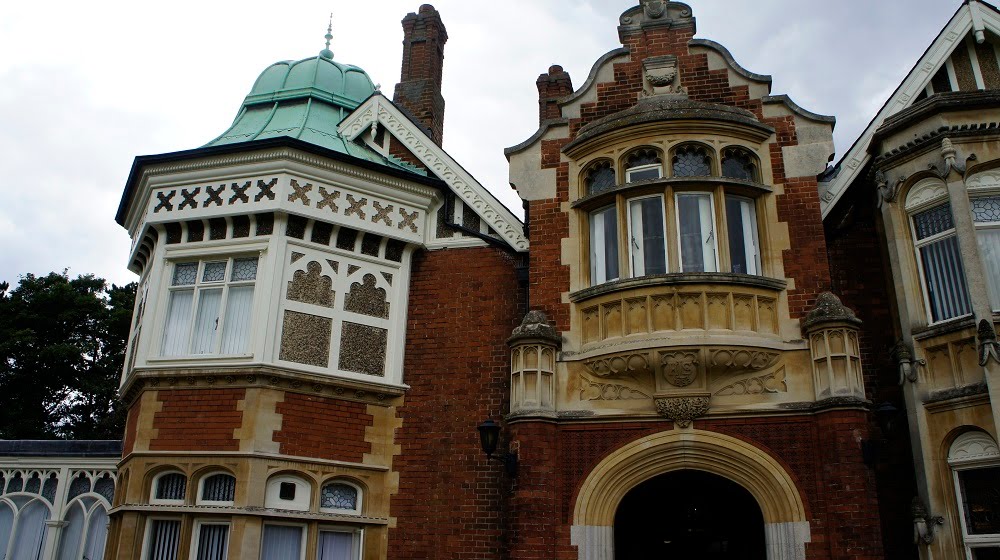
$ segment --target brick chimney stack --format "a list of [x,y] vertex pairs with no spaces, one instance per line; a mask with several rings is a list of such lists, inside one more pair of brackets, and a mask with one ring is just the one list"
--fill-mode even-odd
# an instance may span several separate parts
[[409,13],[402,21],[404,33],[401,78],[394,91],[393,101],[407,111],[411,117],[428,130],[431,138],[438,145],[442,145],[445,102],[441,93],[444,46],[448,38],[446,30],[439,13],[432,5],[425,4],[419,7],[418,13]]
[[557,101],[573,92],[573,88],[570,75],[560,65],[553,65],[548,70],[548,74],[541,74],[536,81],[539,97],[539,122],[541,123],[547,120],[561,118],[561,112]]

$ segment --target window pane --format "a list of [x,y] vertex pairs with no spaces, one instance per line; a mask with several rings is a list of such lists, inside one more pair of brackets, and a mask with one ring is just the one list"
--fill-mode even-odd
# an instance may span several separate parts
[[180,263],[175,265],[172,285],[176,286],[187,285],[191,285],[195,284],[197,275],[198,263]]
[[202,524],[199,529],[199,537],[196,560],[225,560],[228,541],[229,526],[221,524]]
[[635,182],[643,180],[656,179],[661,177],[661,168],[658,166],[656,167],[638,170],[631,170],[627,171],[628,178],[626,179],[630,182]]
[[358,494],[357,489],[347,484],[334,483],[324,486],[321,495],[321,508],[349,510],[356,510],[357,506]]
[[595,212],[591,214],[591,274],[592,284],[599,284],[619,278],[618,261],[617,218],[616,207],[612,206]]
[[227,474],[216,474],[205,479],[202,489],[201,500],[208,501],[213,501],[230,502],[234,500],[235,486],[235,478]]
[[321,531],[319,537],[317,560],[353,560],[354,535],[350,533]]
[[950,204],[944,204],[934,208],[915,214],[913,219],[916,232],[916,236],[918,241],[949,230],[954,228],[954,224]]
[[106,511],[102,506],[98,506],[96,510],[91,513],[88,527],[86,544],[84,550],[84,557],[88,559],[95,560],[103,559],[107,536],[109,519]]
[[962,494],[967,531],[969,535],[1000,534],[1000,467],[987,468],[958,471]]
[[224,281],[227,264],[226,260],[219,262],[209,262],[205,263],[202,279],[203,282],[219,282]]
[[176,520],[152,520],[150,527],[150,533],[148,537],[147,554],[146,560],[176,560],[177,556],[178,544],[180,525],[180,521]]
[[0,552],[5,552],[7,548],[12,530],[13,524],[14,513],[10,506],[5,503],[0,502]]
[[662,199],[657,197],[634,200],[630,202],[630,253],[634,277],[666,273],[666,256]]
[[85,515],[83,509],[78,502],[70,505],[70,510],[65,516],[64,521],[68,524],[61,529],[59,560],[77,560],[84,529],[85,519]]
[[251,324],[251,318],[254,286],[237,286],[230,289],[228,295],[221,352],[223,354],[242,354],[246,352]]
[[162,500],[184,500],[186,491],[186,478],[183,474],[177,473],[172,473],[158,477],[155,494],[155,499]]
[[685,146],[680,148],[676,151],[672,161],[673,177],[701,176],[711,176],[710,164],[710,160],[703,148],[695,146]]
[[732,269],[732,273],[743,274],[760,274],[757,227],[754,202],[751,200],[738,197],[726,197],[726,208],[728,236]]
[[919,248],[933,321],[935,322],[967,314],[972,311],[958,245],[957,237],[950,236]]
[[12,559],[36,560],[40,557],[46,527],[45,522],[49,516],[49,509],[39,501],[35,501],[21,510],[19,514],[16,528],[14,532],[14,541],[11,555]]
[[191,344],[191,354],[205,354],[214,352],[215,335],[218,324],[219,312],[222,296],[222,288],[206,290],[199,290],[198,311],[194,327],[194,333]]
[[722,160],[722,175],[726,177],[747,180],[755,180],[756,176],[754,159],[747,151],[736,148],[730,148],[723,151]]
[[607,190],[615,186],[615,171],[611,167],[610,162],[604,161],[595,165],[588,171],[586,180],[587,192],[589,194],[595,193]]
[[184,290],[171,292],[168,306],[167,317],[164,329],[164,335],[162,347],[162,356],[177,356],[187,354],[187,345],[189,337],[191,313],[194,294],[193,290]]
[[971,205],[974,218],[977,223],[991,223],[1000,222],[1000,196],[995,195],[993,196],[979,197],[971,199]]
[[715,247],[714,218],[712,212],[711,195],[707,194],[682,194],[677,196],[682,272],[717,272]]
[[232,281],[244,281],[255,280],[258,267],[258,258],[235,259],[234,262],[232,276]]
[[264,525],[260,560],[300,560],[301,542],[301,527],[273,525]]
[[978,229],[977,233],[978,245],[985,270],[987,283],[990,291],[991,304],[993,311],[1000,311],[1000,229]]
[[973,560],[1000,560],[1000,547],[994,546],[988,546],[990,547],[974,548],[972,550],[972,556]]

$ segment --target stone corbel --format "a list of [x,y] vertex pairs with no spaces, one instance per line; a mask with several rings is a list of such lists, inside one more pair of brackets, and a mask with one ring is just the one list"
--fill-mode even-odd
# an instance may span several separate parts
[[912,502],[911,508],[914,527],[914,543],[918,545],[930,545],[934,540],[934,527],[939,525],[943,526],[945,519],[941,516],[933,516],[928,513],[927,509],[919,498],[914,498]]
[[997,334],[991,321],[984,319],[979,322],[977,340],[978,338],[978,345],[979,365],[985,367],[991,359],[998,364],[1000,364],[1000,346],[998,346]]
[[676,422],[678,426],[685,428],[689,427],[694,419],[704,416],[710,409],[710,394],[696,394],[688,396],[654,398],[654,402],[659,415]]
[[885,204],[889,204],[894,203],[903,184],[906,180],[906,176],[901,176],[894,181],[890,181],[881,169],[875,172],[874,181],[879,193],[879,198],[878,203],[880,208]]
[[916,383],[918,379],[918,373],[917,366],[926,366],[926,360],[922,359],[913,359],[913,353],[908,346],[901,338],[891,352],[891,356],[897,364],[899,375],[899,385],[904,385],[906,381]]
[[960,175],[964,175],[968,167],[969,162],[976,161],[977,157],[975,154],[971,154],[967,159],[959,163],[958,152],[949,138],[944,138],[941,142],[941,148],[940,152],[943,162],[941,166],[932,163],[928,165],[928,169],[936,173],[942,180],[946,180],[953,170]]

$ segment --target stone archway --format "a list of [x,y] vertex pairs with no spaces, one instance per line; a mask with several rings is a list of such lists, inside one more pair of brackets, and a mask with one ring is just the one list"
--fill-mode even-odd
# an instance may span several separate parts
[[686,429],[655,434],[630,443],[610,454],[593,469],[581,486],[576,502],[571,533],[572,544],[577,546],[579,560],[614,560],[614,519],[620,503],[627,493],[638,485],[659,475],[680,470],[690,470],[708,472],[732,481],[747,490],[759,505],[763,517],[768,560],[805,560],[805,543],[810,541],[810,529],[804,505],[792,478],[777,461],[761,450],[741,440],[714,432]]

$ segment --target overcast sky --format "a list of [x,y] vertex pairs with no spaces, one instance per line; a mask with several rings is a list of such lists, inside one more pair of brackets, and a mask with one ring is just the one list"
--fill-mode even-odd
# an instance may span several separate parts
[[[174,0],[170,2],[72,1],[7,2],[0,11],[0,157],[4,173],[0,191],[0,281],[67,268],[71,275],[93,273],[120,284],[135,279],[125,268],[130,239],[113,218],[134,156],[197,148],[227,129],[258,73],[274,61],[309,57],[321,50],[329,12],[334,11],[333,49],[337,61],[359,65],[390,95],[399,76],[403,15],[418,8],[418,0],[297,0],[289,2]],[[773,94],[787,93],[806,110],[836,116],[837,159],[842,156],[960,4],[960,0],[691,0],[700,36],[724,44],[748,71],[773,75]],[[595,59],[618,46],[617,17],[638,0],[436,0],[450,37],[445,50],[444,95],[447,103],[444,148],[503,201],[520,215],[520,202],[508,184],[503,148],[523,141],[537,129],[536,77],[556,62],[569,71],[576,86],[582,85]]]

